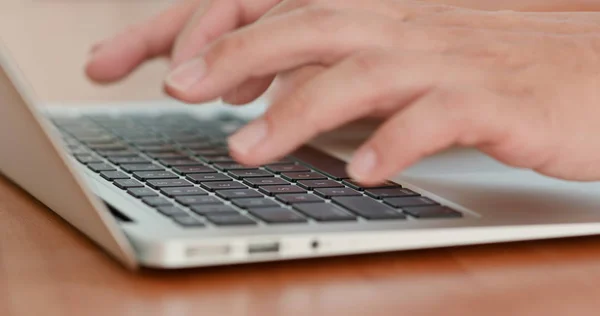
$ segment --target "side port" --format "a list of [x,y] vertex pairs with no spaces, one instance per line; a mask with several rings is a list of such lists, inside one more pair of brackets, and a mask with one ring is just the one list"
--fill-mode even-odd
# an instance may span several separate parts
[[255,243],[250,243],[248,246],[248,254],[250,255],[271,254],[275,254],[279,253],[280,249],[280,243],[278,242],[257,242]]

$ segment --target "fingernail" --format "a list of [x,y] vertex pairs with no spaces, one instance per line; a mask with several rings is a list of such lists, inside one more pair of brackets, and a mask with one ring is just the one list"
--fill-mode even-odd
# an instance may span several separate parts
[[206,73],[206,69],[207,67],[205,61],[201,58],[196,58],[183,64],[177,68],[169,74],[166,80],[166,84],[170,87],[176,90],[181,91],[186,91],[194,85],[202,80]]
[[375,170],[377,163],[378,158],[375,152],[372,148],[366,147],[368,148],[361,149],[355,156],[351,162],[348,171],[351,177],[359,181],[368,178],[373,171]]
[[247,154],[255,147],[267,137],[268,132],[268,128],[267,124],[263,119],[259,119],[249,124],[230,137],[228,142],[230,149],[238,154],[243,155]]

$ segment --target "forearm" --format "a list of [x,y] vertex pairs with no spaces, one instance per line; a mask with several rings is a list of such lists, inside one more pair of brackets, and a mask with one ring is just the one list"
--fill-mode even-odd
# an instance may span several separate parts
[[427,1],[472,8],[488,10],[504,10],[527,11],[600,11],[600,0],[501,0],[503,1],[495,0],[427,0]]

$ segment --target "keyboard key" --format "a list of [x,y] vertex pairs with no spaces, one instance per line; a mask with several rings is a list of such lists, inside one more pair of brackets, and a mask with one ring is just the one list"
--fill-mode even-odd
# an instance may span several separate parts
[[306,215],[318,221],[323,222],[348,221],[355,221],[357,217],[335,205],[328,203],[312,203],[310,204],[297,204],[292,207],[297,210]]
[[180,216],[189,217],[189,214],[184,211],[181,209],[175,206],[162,206],[156,208],[158,212],[159,212],[164,215],[171,217],[176,217]]
[[257,223],[250,218],[244,215],[240,214],[236,214],[230,213],[232,214],[207,214],[206,217],[207,219],[216,225],[221,226],[229,226],[250,225],[254,225]]
[[386,205],[368,197],[361,196],[359,197],[334,197],[333,201],[338,204],[358,215],[371,220],[396,219],[406,219],[405,215]]
[[131,195],[138,198],[145,197],[159,196],[158,195],[158,194],[152,190],[148,188],[132,188],[127,191],[130,195]]
[[101,177],[110,181],[118,179],[129,179],[129,176],[126,174],[122,172],[116,171],[105,171],[100,173]]
[[150,145],[144,144],[146,145],[139,145],[138,144],[137,149],[144,152],[153,153],[157,153],[172,152],[177,150],[173,145],[167,144],[154,145]]
[[215,182],[205,182],[201,184],[202,187],[207,190],[212,191],[218,190],[233,189],[244,189],[248,188],[244,185],[240,183],[232,181],[217,181]]
[[187,159],[160,159],[159,162],[164,165],[169,167],[190,166],[194,166],[201,165],[202,163],[198,161],[185,158]]
[[233,177],[237,179],[253,178],[264,177],[271,177],[274,175],[269,172],[264,170],[257,169],[253,169],[251,170],[238,170],[230,171],[229,174]]
[[172,206],[172,204],[170,201],[163,197],[146,197],[142,198],[142,201],[148,205],[155,207],[160,206]]
[[155,152],[151,153],[149,152],[145,154],[154,159],[172,159],[174,160],[187,159],[186,155],[180,152]]
[[311,190],[317,188],[341,188],[345,187],[341,184],[335,181],[331,180],[301,180],[303,181],[298,181],[298,185],[302,187],[303,188]]
[[149,186],[155,189],[169,187],[189,187],[193,186],[193,184],[183,179],[167,179],[163,180],[148,180],[147,182]]
[[404,212],[414,217],[421,219],[448,218],[458,218],[463,216],[463,214],[447,207],[441,206],[427,206],[423,207],[409,207],[403,208]]
[[85,164],[97,163],[101,163],[103,162],[99,157],[91,155],[76,155],[74,156],[80,163]]
[[244,179],[244,183],[245,183],[250,186],[254,187],[272,185],[289,185],[290,183],[284,179],[272,177],[268,177],[270,178],[252,178]]
[[138,157],[139,155],[138,151],[132,150],[124,150],[120,151],[97,151],[95,152],[101,156],[109,158],[128,157]]
[[247,199],[239,199],[233,200],[233,204],[241,208],[247,209],[252,208],[260,208],[275,207],[279,207],[280,205],[276,202],[272,200],[264,198],[251,198]]
[[148,164],[151,162],[147,159],[142,157],[109,157],[108,160],[112,163],[119,165],[124,164]]
[[114,185],[121,189],[136,188],[144,187],[144,185],[138,181],[131,179],[125,179],[121,180],[115,180]]
[[354,180],[348,179],[350,180],[344,180],[343,183],[344,184],[356,190],[358,190],[362,191],[366,189],[377,189],[396,188],[400,188],[401,186],[392,182],[388,181],[382,184],[367,187],[359,183]]
[[228,155],[224,155],[220,156],[213,156],[201,157],[202,160],[207,162],[208,163],[235,163],[235,160],[231,157]]
[[384,199],[384,202],[389,205],[396,208],[400,208],[418,206],[423,206],[438,205],[438,203],[428,198],[419,196],[417,197],[408,197],[392,198],[388,198]]
[[144,181],[154,179],[176,179],[180,177],[171,172],[167,171],[143,171],[141,172],[134,172],[133,175],[135,178]]
[[175,198],[176,201],[181,204],[187,206],[196,205],[217,204],[222,204],[222,202],[218,199],[212,196],[204,195],[199,195],[197,196],[179,196]]
[[256,191],[248,189],[241,189],[239,190],[222,190],[216,191],[217,196],[218,196],[225,199],[231,199],[252,198],[262,197],[264,196],[260,193]]
[[201,188],[193,187],[174,187],[172,188],[164,188],[160,190],[161,192],[162,193],[170,197],[182,196],[199,195],[207,195],[208,193],[202,189]]
[[121,168],[127,172],[131,173],[141,171],[164,171],[164,168],[154,164],[124,164],[120,166],[122,167]]
[[307,167],[302,165],[294,164],[270,164],[266,166],[267,167],[265,168],[271,172],[279,174],[279,173],[290,172],[308,172],[311,170]]
[[359,192],[355,190],[348,188],[319,188],[314,190],[315,193],[323,197],[327,198],[331,198],[337,196],[359,196],[363,195]]
[[202,216],[205,216],[209,214],[239,214],[238,210],[237,212],[232,206],[226,205],[220,204],[222,205],[195,205],[190,208],[193,212]]
[[123,144],[117,143],[107,143],[103,144],[88,144],[88,148],[95,151],[107,151],[105,152],[114,151],[123,151],[128,150],[129,147]]
[[325,201],[321,198],[315,195],[311,194],[281,194],[276,196],[276,199],[284,203],[289,204],[312,203],[323,202]]
[[200,173],[215,173],[217,172],[213,169],[209,167],[201,165],[196,165],[198,166],[178,166],[173,168],[173,172],[174,171],[179,174],[184,175]]
[[201,221],[191,216],[176,216],[178,217],[173,217],[173,221],[182,226],[188,228],[200,228],[205,227],[205,224]]
[[348,179],[349,177],[346,171],[346,163],[336,158],[316,149],[307,146],[303,146],[294,153],[294,157],[309,165],[313,169],[318,171],[336,180]]
[[237,170],[243,170],[254,169],[256,168],[246,166],[236,163],[217,163],[213,165],[216,168],[224,171]]
[[200,149],[198,150],[194,150],[192,151],[195,155],[204,157],[213,156],[220,156],[227,155],[229,154],[229,150],[225,149]]
[[94,163],[92,164],[87,164],[88,168],[97,173],[104,171],[116,171],[116,168],[108,164],[102,163]]
[[303,223],[308,221],[304,217],[293,211],[283,208],[280,207],[276,208],[272,208],[250,209],[249,212],[254,216],[258,218],[267,223],[277,224],[292,223]]
[[303,172],[283,173],[281,174],[283,178],[290,181],[311,180],[323,180],[327,178],[323,175],[319,173],[314,172],[310,171],[312,172]]
[[233,179],[223,174],[214,173],[210,174],[193,174],[187,175],[187,179],[196,183],[201,183],[215,181],[230,181]]
[[302,193],[306,193],[307,191],[297,186],[290,185],[278,186],[272,186],[268,185],[270,186],[265,186],[259,187],[259,190],[264,193],[270,195],[287,194]]
[[390,188],[386,189],[372,189],[366,190],[367,195],[368,195],[375,198],[381,199],[385,198],[398,197],[419,196],[420,195],[408,189],[402,188],[396,188],[388,189]]

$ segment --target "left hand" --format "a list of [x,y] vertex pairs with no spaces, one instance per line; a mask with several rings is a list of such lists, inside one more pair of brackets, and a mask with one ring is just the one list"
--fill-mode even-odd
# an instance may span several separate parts
[[256,23],[224,36],[209,46],[204,54],[175,70],[167,80],[168,91],[175,97],[188,102],[200,102],[218,97],[253,78],[264,78],[310,65],[321,65],[327,69],[312,74],[299,86],[273,104],[264,116],[241,130],[229,140],[232,153],[242,163],[256,165],[267,163],[288,153],[318,134],[378,111],[390,114],[388,119],[357,153],[349,167],[350,175],[367,184],[376,184],[395,174],[425,156],[453,145],[474,146],[509,165],[533,169],[547,175],[574,180],[600,180],[600,142],[586,140],[600,134],[600,124],[595,123],[600,114],[600,85],[599,14],[531,14],[508,12],[483,12],[447,7],[437,13],[417,2],[390,0],[369,0],[311,1],[289,0],[281,3]]

